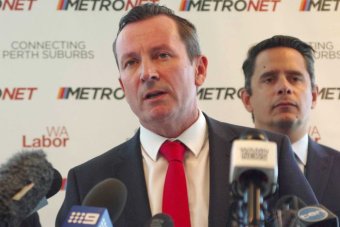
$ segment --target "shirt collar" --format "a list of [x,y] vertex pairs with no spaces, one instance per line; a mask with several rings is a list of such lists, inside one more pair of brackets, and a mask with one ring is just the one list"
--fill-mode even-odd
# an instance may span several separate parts
[[292,144],[292,147],[294,152],[298,157],[304,166],[306,166],[307,161],[308,145],[308,134],[305,134],[301,139],[296,142]]
[[184,144],[192,151],[195,156],[199,156],[198,155],[201,149],[207,136],[207,124],[203,113],[199,110],[199,117],[196,122],[187,129],[180,135],[176,138],[166,138],[156,134],[142,126],[140,126],[140,138],[141,144],[143,148],[150,158],[156,161],[158,152],[161,146],[165,140],[180,140]]

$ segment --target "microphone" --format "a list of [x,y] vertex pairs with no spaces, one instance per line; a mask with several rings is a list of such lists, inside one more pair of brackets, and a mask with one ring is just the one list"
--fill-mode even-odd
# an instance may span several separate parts
[[60,189],[62,185],[62,177],[58,170],[57,170],[53,168],[53,179],[50,187],[45,197],[42,198],[37,205],[31,212],[30,214],[32,214],[47,205],[48,203],[47,199],[48,199],[56,194]]
[[299,221],[299,225],[302,227],[339,227],[339,223],[338,218],[335,214],[330,211],[325,207],[321,205],[315,205],[313,206],[308,206],[303,208],[298,211],[297,216]]
[[46,195],[47,200],[48,199],[56,194],[61,189],[62,183],[62,177],[59,171],[54,168],[53,169],[53,180],[49,189]]
[[8,226],[19,226],[22,221],[32,212],[39,202],[48,192],[53,179],[53,167],[46,159],[45,153],[41,150],[34,151],[22,151],[10,158],[6,164],[1,165],[0,170],[0,220]]
[[163,213],[159,213],[155,215],[146,223],[145,227],[174,227],[174,224],[172,218],[170,216]]
[[108,212],[106,208],[91,207],[87,206],[83,206],[73,205],[68,215],[66,220],[62,226],[63,227],[79,227],[83,226],[100,227],[113,227],[112,223],[109,216]]
[[274,223],[276,227],[296,227],[294,226],[303,227],[339,227],[338,217],[322,205],[318,204],[318,205],[307,206],[301,199],[296,196],[290,195],[286,195],[279,199],[276,203],[274,209],[274,216],[275,220]]
[[264,213],[267,208],[263,198],[267,198],[275,192],[277,187],[278,168],[277,159],[277,144],[269,141],[264,133],[256,130],[244,133],[238,140],[233,141],[231,154],[230,175],[229,181],[231,184],[231,189],[233,196],[239,201],[231,208],[236,209],[234,216],[236,215],[237,222],[241,225],[255,225],[262,226],[264,223]]
[[82,203],[82,206],[73,206],[70,211],[62,227],[84,226],[88,226],[90,222],[93,227],[101,226],[105,222],[108,227],[112,225],[118,218],[121,214],[124,208],[126,202],[127,196],[127,191],[126,187],[120,180],[112,178],[108,178],[94,186],[85,197]]

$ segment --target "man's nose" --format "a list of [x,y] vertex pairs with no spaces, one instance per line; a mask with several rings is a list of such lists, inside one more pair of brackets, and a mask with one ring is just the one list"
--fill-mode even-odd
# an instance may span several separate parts
[[157,71],[157,67],[155,66],[151,60],[143,60],[142,63],[140,75],[140,77],[142,81],[157,80],[159,79],[159,75]]
[[291,84],[285,76],[280,76],[279,80],[278,81],[278,85],[277,94],[281,95],[292,94],[292,86]]

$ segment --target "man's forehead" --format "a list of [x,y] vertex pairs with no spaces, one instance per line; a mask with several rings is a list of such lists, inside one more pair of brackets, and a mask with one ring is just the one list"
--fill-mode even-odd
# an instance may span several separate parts
[[164,15],[155,15],[157,16],[152,16],[141,20],[129,23],[122,29],[117,38],[123,34],[126,33],[131,32],[135,32],[141,30],[142,33],[147,33],[147,31],[159,30],[161,33],[162,29],[164,32],[170,28],[177,28],[176,24],[174,20],[168,16]]
[[123,51],[125,52],[134,47],[141,45],[145,46],[148,45],[152,48],[158,46],[163,46],[171,43],[180,39],[176,26],[174,22],[170,23],[173,20],[166,16],[158,16],[129,24],[121,31],[117,38],[116,45],[117,53]]

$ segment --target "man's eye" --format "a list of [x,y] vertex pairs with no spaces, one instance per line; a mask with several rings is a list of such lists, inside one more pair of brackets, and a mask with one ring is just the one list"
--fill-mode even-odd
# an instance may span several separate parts
[[168,53],[160,53],[159,56],[159,58],[164,59],[166,59],[170,57],[170,54]]
[[136,59],[132,59],[127,61],[126,61],[124,65],[124,69],[125,68],[132,66],[137,63],[137,60]]
[[270,83],[274,80],[271,78],[266,78],[265,80],[264,78],[264,83]]
[[301,76],[294,76],[293,75],[292,80],[296,82],[297,81],[301,81],[302,80]]

